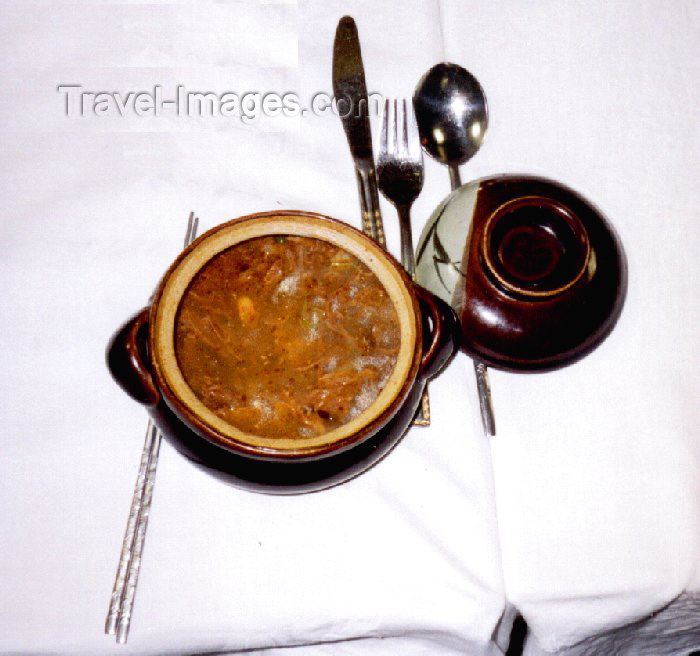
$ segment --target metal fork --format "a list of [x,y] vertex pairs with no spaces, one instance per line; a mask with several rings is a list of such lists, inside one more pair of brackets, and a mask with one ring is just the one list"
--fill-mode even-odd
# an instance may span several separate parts
[[415,264],[410,217],[410,208],[422,189],[424,177],[423,172],[423,156],[416,124],[411,104],[409,112],[404,98],[400,103],[386,99],[382,121],[377,171],[379,188],[386,198],[395,205],[399,218],[401,242],[401,263],[412,278],[414,274]]
[[[116,641],[122,645],[127,641],[146,532],[155,479],[161,440],[161,433],[149,418],[136,482],[120,556],[118,567],[105,625],[105,633],[109,635],[116,634]],[[189,216],[184,243],[185,248],[195,239],[198,226],[198,219],[192,211]]]
[[[407,105],[405,98],[400,102],[387,99],[385,102],[381,128],[380,143],[377,170],[379,190],[396,208],[399,220],[401,244],[401,263],[410,276],[414,279],[415,263],[410,216],[411,206],[422,190],[424,178],[424,169],[422,149],[420,143],[418,129],[413,112],[412,102]],[[419,416],[413,422],[420,425],[428,425],[430,421],[430,409],[427,389],[423,395]]]

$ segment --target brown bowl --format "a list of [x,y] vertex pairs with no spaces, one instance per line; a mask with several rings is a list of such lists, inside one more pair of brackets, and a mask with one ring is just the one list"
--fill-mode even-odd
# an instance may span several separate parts
[[570,364],[595,349],[613,328],[621,312],[627,290],[627,267],[623,248],[611,225],[591,203],[574,191],[557,182],[533,176],[503,175],[473,181],[452,192],[438,207],[427,224],[417,248],[417,281],[454,307],[461,324],[461,348],[472,357],[492,367],[519,372],[547,371]]
[[[108,365],[115,379],[135,399],[146,406],[163,434],[186,456],[249,489],[278,493],[309,491],[339,483],[362,472],[386,454],[402,436],[414,417],[426,380],[437,373],[455,351],[457,320],[450,306],[412,282],[399,264],[371,239],[343,222],[299,210],[248,215],[219,226],[202,235],[177,258],[160,282],[152,303],[119,329],[108,347]],[[310,436],[265,435],[242,429],[215,412],[193,390],[178,359],[176,332],[181,305],[196,276],[220,253],[252,239],[282,235],[313,238],[328,243],[355,257],[375,275],[395,312],[400,337],[393,366],[374,400],[340,426]]]

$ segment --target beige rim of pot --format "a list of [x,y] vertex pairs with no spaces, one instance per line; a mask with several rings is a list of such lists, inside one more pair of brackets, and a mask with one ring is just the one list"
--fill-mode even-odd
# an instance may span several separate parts
[[[421,353],[416,347],[419,322],[413,297],[406,284],[406,279],[378,245],[345,224],[319,215],[290,212],[255,214],[227,223],[205,234],[175,262],[165,277],[155,298],[151,329],[151,345],[154,370],[166,397],[184,407],[189,419],[201,424],[226,445],[248,452],[266,455],[302,455],[327,450],[348,440],[381,415],[392,412],[391,405],[401,395],[407,392],[406,381],[415,375]],[[333,431],[311,438],[268,438],[243,432],[221,418],[199,400],[188,385],[179,367],[175,350],[175,328],[177,312],[181,299],[193,277],[213,256],[236,244],[256,237],[278,234],[312,237],[324,240],[344,249],[359,259],[375,274],[386,290],[395,307],[400,326],[401,340],[397,362],[387,382],[374,402],[360,414]]]

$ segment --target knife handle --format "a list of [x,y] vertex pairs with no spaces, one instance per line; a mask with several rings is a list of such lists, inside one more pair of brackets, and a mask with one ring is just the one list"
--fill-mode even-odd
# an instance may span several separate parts
[[376,174],[374,166],[357,166],[356,170],[358,187],[362,217],[362,231],[373,239],[383,247],[386,247],[386,242],[381,214],[379,204],[377,187]]

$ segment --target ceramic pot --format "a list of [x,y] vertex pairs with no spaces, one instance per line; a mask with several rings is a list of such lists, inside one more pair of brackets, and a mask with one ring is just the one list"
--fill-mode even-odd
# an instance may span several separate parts
[[538,177],[504,175],[478,180],[458,188],[440,204],[426,225],[418,245],[416,277],[419,282],[454,307],[461,324],[461,348],[472,357],[490,366],[511,371],[545,371],[568,365],[592,351],[612,330],[622,310],[627,287],[627,267],[622,246],[612,227],[597,209],[579,194],[558,183]]
[[[130,396],[146,406],[165,437],[187,457],[247,489],[276,493],[290,493],[316,490],[345,481],[367,469],[385,455],[401,438],[415,415],[426,380],[441,369],[456,349],[457,319],[449,305],[412,282],[401,267],[388,253],[359,231],[339,221],[313,213],[280,211],[246,216],[218,226],[198,238],[174,262],[161,281],[150,305],[126,323],[116,334],[108,347],[107,361],[114,378]],[[291,235],[318,238],[346,250],[367,266],[381,283],[395,309],[401,335],[397,361],[387,382],[372,404],[346,424],[326,434],[309,439],[295,438],[275,439],[247,434],[220,418],[199,400],[186,382],[178,362],[175,343],[175,323],[180,302],[194,276],[216,255],[240,242],[268,235]]]

